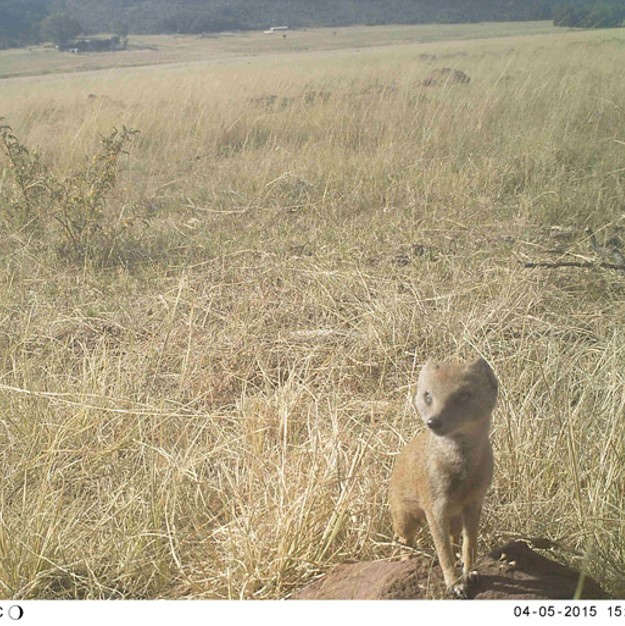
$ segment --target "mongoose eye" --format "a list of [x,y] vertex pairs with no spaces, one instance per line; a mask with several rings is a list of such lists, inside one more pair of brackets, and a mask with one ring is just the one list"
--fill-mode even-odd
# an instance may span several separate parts
[[432,397],[430,393],[429,392],[425,392],[423,397],[425,402],[427,405],[431,405],[432,403]]

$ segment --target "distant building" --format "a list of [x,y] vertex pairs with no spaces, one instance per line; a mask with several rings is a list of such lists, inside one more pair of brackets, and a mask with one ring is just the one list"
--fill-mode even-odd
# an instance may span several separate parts
[[273,26],[269,29],[263,32],[266,34],[273,34],[277,32],[284,31],[288,30],[288,26]]
[[75,54],[86,52],[97,52],[122,50],[126,48],[126,40],[116,36],[106,39],[81,39],[70,41],[56,46],[59,51],[68,51]]

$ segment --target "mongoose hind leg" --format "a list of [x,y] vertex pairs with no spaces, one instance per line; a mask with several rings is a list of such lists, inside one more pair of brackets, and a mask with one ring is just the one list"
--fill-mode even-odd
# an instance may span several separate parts
[[[422,519],[420,515],[421,509],[413,513],[401,508],[395,508],[392,512],[394,536],[399,543],[407,546],[411,546],[417,532],[421,525]],[[406,554],[402,556],[402,560],[409,558],[409,555]]]
[[409,543],[415,536],[422,523],[425,519],[425,513],[419,508],[409,510],[401,506],[397,505],[391,507],[391,510],[394,534],[399,538],[402,543]]

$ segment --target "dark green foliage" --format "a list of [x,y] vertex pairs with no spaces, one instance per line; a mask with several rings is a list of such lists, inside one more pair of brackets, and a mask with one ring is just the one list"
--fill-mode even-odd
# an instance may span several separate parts
[[625,3],[609,3],[597,2],[590,4],[566,4],[558,6],[554,8],[553,17],[554,24],[558,26],[584,28],[604,28],[617,27],[622,25],[625,18]]
[[110,29],[111,32],[122,40],[127,38],[129,34],[129,28],[127,23],[123,20],[117,19],[112,22]]
[[500,21],[550,19],[555,0],[254,0],[172,0],[165,2],[152,0],[65,0],[66,9],[84,24],[95,30],[109,30],[112,16],[127,23],[131,32],[140,33],[172,32],[183,33],[194,33],[230,30],[261,30],[273,25],[287,25],[291,27],[340,26],[355,24],[379,24],[404,23]]
[[[617,26],[623,21],[625,1],[599,2],[595,0],[580,0],[576,3],[562,6],[562,0],[253,0],[130,0],[0,0],[0,46],[21,45],[38,40],[39,24],[50,39],[48,21],[58,13],[65,13],[78,22],[89,32],[112,32],[123,39],[130,33],[198,33],[231,30],[261,30],[273,25],[287,25],[291,27],[338,26],[361,24],[455,23],[485,21],[501,21],[554,19],[555,24],[565,26],[596,27]],[[66,35],[57,32],[54,39],[58,42]]]
[[83,28],[78,21],[66,13],[53,13],[45,18],[40,25],[40,37],[45,41],[50,41],[58,45],[63,45],[83,32]]
[[39,22],[47,15],[47,0],[0,0],[0,48],[27,44],[37,40]]

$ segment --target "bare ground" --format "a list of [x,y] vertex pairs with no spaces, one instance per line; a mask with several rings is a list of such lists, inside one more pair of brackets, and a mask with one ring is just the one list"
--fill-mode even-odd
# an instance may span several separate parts
[[[605,599],[609,597],[595,581],[566,566],[541,555],[522,541],[515,541],[492,551],[478,563],[479,579],[469,591],[472,599],[571,599],[575,597],[586,599]],[[401,561],[374,561],[340,564],[316,581],[294,594],[292,599],[429,599],[445,597],[442,573],[438,565],[432,565],[429,559],[420,556]],[[578,585],[582,592],[576,593]]]

